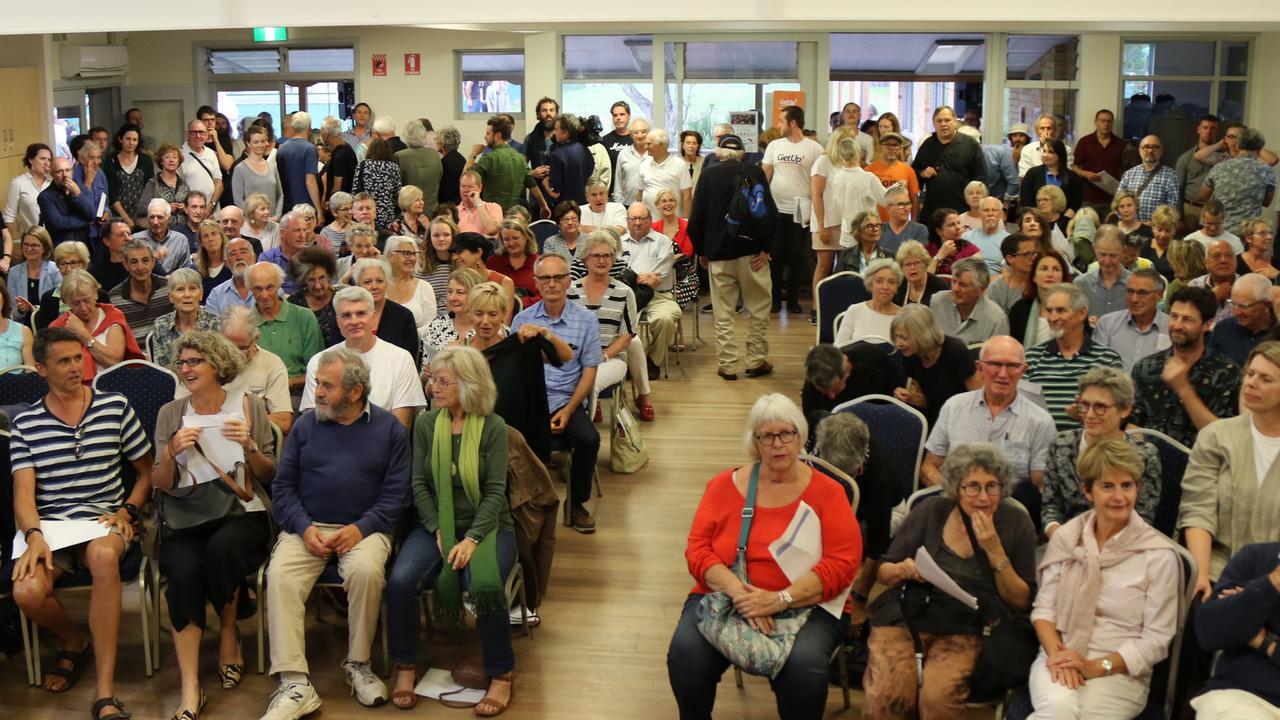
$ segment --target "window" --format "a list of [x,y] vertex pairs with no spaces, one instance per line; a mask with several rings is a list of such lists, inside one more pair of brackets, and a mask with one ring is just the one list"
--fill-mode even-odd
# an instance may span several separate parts
[[1225,121],[1238,121],[1244,118],[1249,64],[1250,44],[1244,40],[1129,40],[1124,43],[1121,73],[1123,85],[1124,105],[1121,111],[1124,137],[1133,140],[1149,133],[1159,134],[1165,145],[1167,159],[1171,149],[1185,148],[1199,117],[1212,112]]
[[286,50],[288,72],[326,73],[331,72],[350,73],[354,72],[355,64],[354,48],[296,48]]
[[461,101],[460,106],[463,113],[489,114],[497,112],[520,113],[523,107],[524,57],[521,52],[479,52],[466,51],[458,53],[459,59]]
[[1075,81],[1078,62],[1078,40],[1077,36],[1011,35],[1007,37],[1007,81]]
[[256,50],[208,50],[207,67],[212,74],[217,75],[267,74],[276,74],[282,71],[281,53],[279,48]]
[[652,37],[647,35],[619,35],[615,36],[564,36],[563,57],[564,79],[571,80],[604,79],[608,80],[635,79],[647,82],[651,81],[653,68],[652,47]]
[[759,109],[762,126],[770,124],[773,92],[799,90],[799,43],[792,41],[725,41],[720,42],[677,42],[663,44],[664,64],[668,78],[665,123],[672,148],[678,143],[679,133],[686,129],[695,130],[710,138],[715,124],[729,122],[731,112]]
[[833,112],[840,110],[847,102],[855,102],[861,107],[864,119],[878,118],[885,113],[893,113],[899,120],[903,135],[913,141],[913,147],[918,147],[919,143],[933,132],[932,115],[935,108],[941,105],[954,105],[957,83],[946,81],[908,81],[902,80],[874,81],[833,81],[829,85],[829,106]]

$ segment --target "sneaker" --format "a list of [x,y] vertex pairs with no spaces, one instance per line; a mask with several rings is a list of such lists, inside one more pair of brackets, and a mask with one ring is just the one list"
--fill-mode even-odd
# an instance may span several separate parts
[[816,310],[811,310],[809,316],[809,320],[810,324],[816,326],[818,323],[816,312]]
[[707,303],[700,308],[700,312],[708,314],[713,313],[714,309],[712,303]]
[[266,712],[260,720],[297,720],[320,709],[322,703],[313,685],[309,683],[288,683],[280,686],[273,696]]
[[346,682],[352,688],[352,693],[360,704],[369,707],[374,707],[384,704],[388,698],[387,688],[384,683],[371,669],[369,662],[360,662],[348,659],[343,661],[342,666],[345,672]]
[[575,504],[571,506],[570,515],[570,527],[576,531],[583,534],[590,534],[595,532],[596,528],[595,522],[588,510],[583,505]]
[[[513,627],[519,627],[523,626],[521,610],[521,606],[518,605],[509,611],[510,625]],[[536,627],[540,625],[540,619],[536,610],[530,609],[524,609],[529,626]]]

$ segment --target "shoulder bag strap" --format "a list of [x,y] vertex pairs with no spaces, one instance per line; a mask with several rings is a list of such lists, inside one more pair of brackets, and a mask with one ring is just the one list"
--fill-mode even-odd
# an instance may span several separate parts
[[760,463],[756,462],[752,467],[748,484],[745,503],[741,513],[742,519],[737,547],[737,562],[741,563],[744,576],[746,572],[746,550],[750,531],[753,519],[760,468]]
[[[974,552],[974,556],[979,562],[983,569],[983,574],[990,583],[992,592],[996,594],[997,608],[992,609],[996,612],[1003,614],[1001,610],[1003,603],[1000,597],[995,575],[986,552],[982,549],[977,540],[969,517],[962,508],[957,508],[960,513]],[[994,523],[994,512],[993,514],[993,525]]]
[[[231,477],[210,459],[206,455],[198,442],[191,448],[199,455],[212,467],[219,477],[232,491],[237,497],[246,502],[252,501],[254,496],[251,490],[247,490],[243,488]],[[246,479],[250,475],[246,466]],[[249,479],[250,487],[252,481]]]
[[212,180],[217,181],[214,177],[212,171],[210,171],[207,165],[205,165],[201,157],[192,152],[188,151],[188,155],[197,161],[200,166]]
[[[922,641],[906,595],[912,581],[905,581],[899,589],[899,604],[913,644],[915,659],[917,686],[922,688],[924,679],[923,670],[924,656],[925,654]],[[926,604],[930,596],[926,595]]]
[[1158,165],[1152,172],[1146,174],[1145,178],[1135,193],[1135,198],[1140,199],[1142,194],[1153,180],[1155,176],[1159,171],[1161,166]]

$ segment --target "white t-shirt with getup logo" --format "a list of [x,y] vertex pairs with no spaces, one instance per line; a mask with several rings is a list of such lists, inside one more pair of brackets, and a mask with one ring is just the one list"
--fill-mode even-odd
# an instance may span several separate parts
[[814,140],[806,137],[797,142],[782,138],[770,142],[764,153],[763,164],[772,166],[771,192],[779,213],[783,215],[792,215],[795,211],[797,198],[810,198],[810,173],[813,165],[824,152],[823,146]]

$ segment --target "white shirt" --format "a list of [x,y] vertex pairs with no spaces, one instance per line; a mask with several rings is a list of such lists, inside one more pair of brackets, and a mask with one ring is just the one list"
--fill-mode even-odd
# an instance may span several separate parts
[[1236,235],[1225,231],[1221,234],[1217,236],[1209,236],[1205,234],[1203,230],[1198,230],[1187,235],[1183,239],[1199,241],[1203,247],[1207,256],[1210,244],[1219,240],[1227,240],[1231,245],[1235,254],[1239,255],[1244,252],[1244,247],[1242,242]]
[[589,205],[580,206],[580,224],[584,226],[590,226],[598,229],[602,227],[616,227],[626,228],[626,206],[616,202],[607,202],[603,210],[599,213],[594,212]]
[[3,212],[4,223],[15,223],[17,234],[14,238],[15,247],[14,258],[14,265],[21,261],[21,253],[17,247],[21,234],[31,227],[39,224],[40,212],[37,200],[39,193],[48,187],[52,182],[50,177],[46,177],[42,185],[38,187],[29,171],[12,178],[10,183]]
[[870,337],[888,340],[892,337],[891,326],[894,316],[885,315],[872,310],[866,301],[851,306],[837,317],[839,328],[835,340],[836,346],[842,347]]
[[783,215],[792,215],[795,211],[797,198],[810,198],[810,175],[813,165],[824,153],[823,147],[813,139],[803,138],[796,143],[785,137],[770,142],[765,151],[763,164],[772,167],[772,178],[770,182],[770,188],[779,213]]
[[1253,455],[1258,484],[1260,488],[1265,480],[1269,471],[1280,452],[1280,437],[1269,437],[1261,433],[1252,421],[1250,427],[1253,439]]
[[[406,407],[425,407],[426,401],[421,382],[414,366],[412,357],[405,349],[376,338],[373,346],[368,352],[360,354],[370,370],[369,402],[388,411]],[[308,363],[305,378],[305,386],[299,409],[303,411],[315,407],[316,374],[321,354],[316,354]],[[346,347],[346,343],[340,343],[328,349]]]
[[[190,190],[197,190],[204,193],[209,200],[210,205],[215,205],[219,199],[213,195],[215,187],[214,179],[221,180],[221,172],[215,152],[207,145],[198,154],[189,144],[184,143],[181,149],[182,157],[182,164],[179,169]],[[199,159],[192,155],[197,155]]]
[[434,291],[426,280],[418,279],[413,296],[407,301],[400,304],[409,309],[414,317],[420,339],[425,337],[429,324],[437,317],[437,306]]
[[[852,222],[863,211],[875,211],[877,206],[885,203],[886,189],[877,176],[859,167],[833,167],[825,153],[813,165],[811,176],[823,175],[828,178],[823,193],[824,215],[822,222],[823,227],[840,226],[840,243],[842,247],[854,247],[858,244],[855,236],[850,232]],[[817,223],[810,223],[811,230],[818,231]]]
[[[262,397],[266,404],[268,413],[291,412],[292,408],[288,387],[288,372],[283,362],[278,356],[263,348],[259,347],[254,357],[234,380],[223,387],[228,392],[242,392]],[[179,390],[185,390],[185,386],[180,386]]]
[[670,189],[675,193],[677,204],[677,214],[682,212],[682,192],[687,189],[692,189],[692,182],[688,167],[681,158],[674,154],[668,154],[667,158],[659,164],[652,155],[646,155],[639,167],[640,185],[643,192],[643,201],[648,207],[653,218],[660,217],[656,206],[657,193],[664,189]]
[[628,146],[620,150],[615,170],[614,191],[614,200],[624,205],[628,205],[636,200],[637,195],[641,188],[639,174],[641,164],[648,154],[642,155],[635,150],[633,146]]
[[665,235],[651,230],[648,235],[639,240],[633,239],[630,233],[624,234],[621,241],[622,255],[628,257],[628,267],[638,274],[657,273],[662,280],[656,290],[660,292],[670,292],[673,287],[674,275],[672,271],[675,260],[672,241]]

